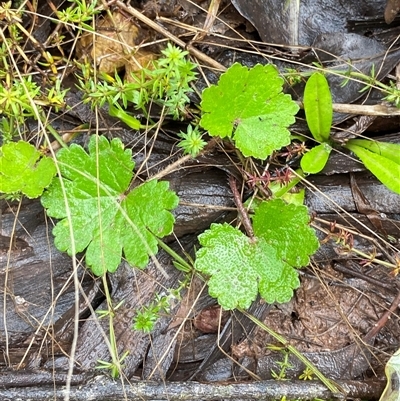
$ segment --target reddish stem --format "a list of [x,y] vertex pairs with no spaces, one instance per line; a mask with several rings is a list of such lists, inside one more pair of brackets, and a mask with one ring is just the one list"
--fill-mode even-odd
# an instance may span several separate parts
[[242,219],[243,225],[248,235],[253,242],[255,238],[253,228],[247,211],[244,207],[242,202],[241,195],[240,195],[236,185],[236,181],[234,177],[230,175],[229,180],[229,184],[233,194],[235,204]]

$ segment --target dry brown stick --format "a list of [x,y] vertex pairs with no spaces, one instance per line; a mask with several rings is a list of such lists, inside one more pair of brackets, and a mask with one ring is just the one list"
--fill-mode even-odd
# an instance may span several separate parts
[[226,67],[209,57],[191,45],[187,45],[184,41],[173,35],[170,32],[153,21],[134,8],[125,4],[121,1],[116,1],[112,4],[117,6],[122,10],[128,13],[147,25],[159,33],[163,35],[175,43],[179,46],[187,50],[190,54],[216,70],[225,71]]
[[390,317],[395,311],[399,306],[400,302],[400,290],[397,295],[393,301],[389,309],[385,311],[378,321],[371,330],[367,333],[363,339],[366,343],[367,342],[375,336],[385,325]]
[[211,0],[208,10],[206,19],[204,23],[202,32],[198,33],[195,37],[193,41],[199,41],[203,39],[207,34],[212,27],[214,23],[217,16],[217,15],[221,1],[222,0]]
[[[393,300],[390,306],[382,315],[379,319],[374,325],[367,333],[362,339],[366,343],[367,343],[376,336],[381,329],[385,326],[390,317],[396,310],[400,305],[400,291],[399,289],[396,296]],[[351,270],[342,265],[338,263],[333,266],[335,270],[349,275],[354,277],[358,277],[367,282],[373,285],[382,287],[389,291],[392,289],[385,285],[378,280],[372,278],[353,270]]]
[[333,111],[343,113],[368,115],[373,116],[389,116],[400,115],[400,109],[394,106],[391,106],[383,103],[381,104],[371,105],[345,104],[335,103],[332,105]]
[[[400,109],[396,107],[385,103],[373,105],[352,104],[338,103],[333,103],[332,108],[334,112],[350,114],[372,116],[389,116],[400,115]],[[301,101],[297,101],[297,103],[301,108],[305,108]]]

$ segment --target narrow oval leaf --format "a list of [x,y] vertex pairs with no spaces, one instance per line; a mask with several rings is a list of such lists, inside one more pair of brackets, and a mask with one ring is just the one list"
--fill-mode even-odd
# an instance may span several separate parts
[[362,161],[366,168],[372,172],[386,187],[396,193],[400,194],[400,165],[393,161],[378,154],[372,152],[359,146],[349,143],[345,146],[349,149]]
[[110,104],[109,109],[109,114],[110,116],[119,118],[119,119],[131,128],[137,130],[141,128],[141,125],[139,120],[129,114],[118,107],[111,105]]
[[359,146],[370,151],[374,153],[382,156],[400,165],[400,144],[390,143],[386,142],[382,142],[364,139],[352,139],[348,141],[348,144]]
[[303,156],[300,163],[302,168],[304,172],[311,174],[315,174],[320,172],[325,166],[328,160],[332,147],[326,143],[323,143],[313,148]]
[[329,139],[333,113],[332,108],[332,99],[328,83],[324,75],[318,72],[311,75],[306,84],[304,94],[304,98],[303,100],[307,123],[311,133],[316,140],[320,142],[327,142]]

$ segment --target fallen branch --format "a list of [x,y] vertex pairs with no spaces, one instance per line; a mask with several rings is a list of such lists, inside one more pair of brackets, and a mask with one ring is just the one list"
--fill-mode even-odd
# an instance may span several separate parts
[[[205,401],[222,399],[227,400],[262,400],[267,401],[285,398],[290,399],[304,400],[315,399],[331,399],[335,396],[321,383],[313,381],[268,381],[244,383],[222,384],[204,384],[196,382],[173,382],[159,383],[142,381],[124,385],[120,382],[113,381],[103,376],[98,376],[89,383],[77,386],[72,386],[68,394],[65,389],[59,386],[0,389],[0,400],[12,399],[22,401],[29,401],[62,400],[67,396],[70,401],[89,401],[94,400],[98,401],[153,400],[200,400]],[[383,390],[385,383],[381,381],[366,382],[350,381],[341,381],[337,383],[346,391],[348,398],[377,399]]]

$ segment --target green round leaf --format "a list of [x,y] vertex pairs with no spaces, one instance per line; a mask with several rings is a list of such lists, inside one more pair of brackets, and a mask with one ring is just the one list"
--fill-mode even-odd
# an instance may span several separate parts
[[32,145],[24,141],[12,142],[3,145],[0,149],[0,192],[9,194],[19,192],[21,192],[29,198],[36,198],[40,196],[45,188],[49,186],[56,172],[56,169],[52,158],[46,157],[42,157],[41,153]]
[[318,173],[323,170],[328,160],[330,153],[332,149],[331,146],[326,143],[323,143],[313,148],[304,155],[301,160],[301,167],[305,173],[314,174]]
[[[233,309],[239,307],[248,308],[256,298],[259,288],[262,296],[270,302],[286,302],[290,300],[293,288],[297,288],[298,284],[289,271],[293,269],[278,258],[275,249],[266,242],[262,237],[253,241],[235,228],[226,224],[212,224],[210,229],[199,236],[199,240],[202,247],[197,251],[196,256],[195,269],[211,277],[208,282],[210,295],[218,299],[219,304],[225,309]],[[274,283],[278,283],[276,288]],[[289,276],[290,280],[286,281]]]
[[[58,157],[65,193],[59,179],[55,181],[42,197],[42,203],[50,216],[60,219],[53,231],[57,248],[68,253],[86,251],[86,262],[96,276],[108,272],[113,272],[118,268],[123,252],[128,263],[140,267],[145,267],[148,262],[149,256],[155,254],[158,248],[156,237],[162,237],[172,232],[174,219],[170,211],[178,205],[178,198],[175,193],[169,190],[169,184],[165,182],[150,181],[143,184],[126,194],[133,175],[134,162],[132,160],[131,150],[125,149],[120,139],[114,139],[110,142],[104,137],[92,136],[88,148],[88,153],[80,146],[74,145],[60,151]],[[73,232],[74,246],[72,246],[71,227]]]
[[217,86],[214,85],[204,90],[201,105],[203,114],[200,123],[203,128],[207,130],[211,136],[229,137],[235,140],[237,148],[246,156],[251,156],[261,159],[265,159],[274,151],[290,143],[290,133],[286,128],[295,122],[294,116],[299,108],[289,95],[282,93],[283,81],[274,65],[257,65],[249,70],[248,68],[236,63],[222,74]]
[[292,204],[287,204],[283,201],[279,199],[263,202],[256,209],[253,219],[253,226],[255,235],[262,238],[275,249],[278,256],[291,266],[301,267],[309,264],[309,256],[313,254],[319,247],[319,242],[313,229],[309,226],[310,218],[306,207]]

